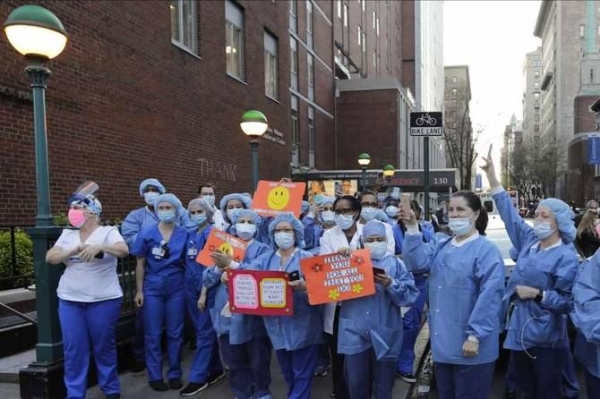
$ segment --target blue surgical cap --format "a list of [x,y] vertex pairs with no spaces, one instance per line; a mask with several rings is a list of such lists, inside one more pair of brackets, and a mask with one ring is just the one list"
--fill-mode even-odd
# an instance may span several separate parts
[[331,196],[323,196],[320,201],[320,202],[317,203],[317,205],[321,205],[332,204],[332,206],[336,198]]
[[82,206],[87,209],[91,212],[98,216],[102,213],[102,206],[100,202],[94,195],[89,194],[84,196],[78,195],[71,197],[70,200],[69,206],[78,205]]
[[386,207],[392,202],[394,202],[399,205],[400,203],[400,199],[394,196],[389,196],[385,198],[384,202],[384,206]]
[[160,194],[164,194],[166,191],[165,187],[156,179],[152,178],[150,178],[145,180],[140,183],[139,190],[140,196],[144,197],[143,196],[144,192],[148,186],[153,186],[157,188]]
[[185,211],[180,201],[174,194],[169,193],[165,193],[158,196],[154,203],[154,209],[158,209],[159,204],[163,202],[167,202],[171,204],[175,208],[177,217],[181,217]]
[[197,205],[201,207],[201,208],[204,212],[207,218],[209,223],[213,222],[214,211],[212,206],[204,199],[200,198],[196,198],[192,200],[191,200],[188,205],[188,212],[190,208],[191,207]]
[[255,212],[249,209],[244,209],[238,213],[233,217],[231,231],[232,234],[237,236],[237,232],[235,228],[235,226],[239,219],[243,217],[250,217],[252,220],[253,224],[257,226],[257,231],[255,235],[258,234],[258,228],[261,221],[261,219],[259,215]]
[[389,218],[385,212],[383,210],[379,209],[375,215],[375,220],[377,220],[386,223],[389,219]]
[[386,227],[384,223],[376,220],[372,220],[368,222],[363,228],[363,232],[362,234],[363,238],[367,238],[371,236],[381,236],[387,239]]
[[307,214],[308,213],[310,209],[310,205],[309,202],[305,201],[302,201],[301,209],[301,213],[303,214]]
[[277,215],[269,225],[268,231],[269,237],[273,246],[275,246],[274,235],[274,231],[277,226],[280,222],[286,222],[290,223],[294,230],[295,240],[295,246],[299,248],[304,248],[304,229],[302,223],[291,213],[282,213]]
[[233,200],[237,200],[241,202],[245,210],[246,209],[250,209],[252,204],[252,199],[245,194],[237,193],[233,193],[224,196],[220,202],[220,208],[222,212],[224,220],[228,222],[232,222],[228,219],[226,207],[229,201]]
[[570,243],[576,238],[576,230],[573,219],[574,218],[574,214],[569,205],[560,199],[552,198],[547,198],[540,202],[539,206],[543,206],[551,210],[556,220],[561,239],[565,243]]

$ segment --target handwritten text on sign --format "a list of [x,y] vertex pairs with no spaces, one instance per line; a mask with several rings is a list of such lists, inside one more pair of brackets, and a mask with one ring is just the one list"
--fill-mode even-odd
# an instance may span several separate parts
[[204,247],[195,260],[200,264],[206,266],[210,266],[214,264],[214,262],[211,256],[213,252],[218,251],[222,253],[230,255],[234,261],[239,262],[243,261],[247,246],[246,242],[240,239],[214,228],[213,228],[210,233],[206,243]]
[[259,181],[257,189],[253,198],[252,207],[260,216],[267,217],[273,217],[284,212],[292,212],[296,217],[300,217],[302,199],[306,187],[306,183],[277,182],[263,181]]
[[352,253],[350,257],[337,254],[301,259],[301,269],[305,277],[307,284],[309,303],[315,305],[336,301],[340,301],[372,295],[375,293],[372,265],[369,250],[360,250]]
[[293,299],[291,288],[288,284],[288,276],[286,272],[271,271],[229,270],[229,300],[231,312],[236,313],[271,316],[278,315],[293,315]]

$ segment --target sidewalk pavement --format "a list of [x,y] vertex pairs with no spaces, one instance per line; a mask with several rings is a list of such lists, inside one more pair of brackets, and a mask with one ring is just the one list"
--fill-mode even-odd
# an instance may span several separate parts
[[[122,399],[147,399],[152,398],[171,399],[180,398],[178,391],[172,391],[161,393],[153,391],[148,385],[145,372],[135,373],[126,372],[120,375]],[[234,398],[230,391],[227,378],[223,379],[192,398],[199,399],[219,399]],[[287,391],[284,379],[273,352],[271,367],[272,375],[271,389],[274,399],[284,399]],[[325,377],[315,377],[313,381],[312,395],[313,399],[328,399],[332,390],[331,379],[331,374]],[[0,399],[19,399],[19,384],[0,383]],[[395,386],[393,398],[404,399],[407,395],[410,386],[397,378]],[[184,386],[187,381],[185,378],[192,358],[193,352],[186,348],[183,354]],[[89,389],[87,393],[87,399],[101,399],[105,398],[97,386]]]

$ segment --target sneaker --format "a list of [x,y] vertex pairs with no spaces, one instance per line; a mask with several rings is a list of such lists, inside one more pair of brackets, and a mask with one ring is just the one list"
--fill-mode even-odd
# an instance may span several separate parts
[[400,378],[402,380],[408,383],[414,383],[416,382],[416,378],[412,373],[408,373],[398,372],[397,374]]
[[196,383],[190,382],[184,389],[180,391],[180,396],[191,396],[195,395],[208,387],[208,383],[207,382],[201,383]]
[[106,399],[121,399],[121,395],[118,393],[113,393],[115,394],[110,394],[106,395]]
[[138,373],[144,371],[146,368],[145,362],[141,361],[136,361],[132,367],[130,369],[131,372],[134,373]]
[[324,377],[328,375],[328,371],[327,368],[323,368],[325,369],[315,371],[314,376],[319,377]]
[[171,378],[173,379],[169,379],[169,388],[172,390],[179,390],[182,388],[182,384],[181,379],[177,378]]
[[158,392],[164,392],[169,390],[169,386],[163,381],[161,380],[157,380],[155,381],[151,381],[149,382],[149,386],[154,390]]
[[207,379],[207,383],[210,385],[214,384],[226,376],[225,372],[221,371],[223,372],[217,373],[210,373]]

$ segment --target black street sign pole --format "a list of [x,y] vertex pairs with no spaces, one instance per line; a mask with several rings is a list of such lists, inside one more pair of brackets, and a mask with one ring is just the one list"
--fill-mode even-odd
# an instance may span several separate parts
[[429,218],[429,186],[430,182],[429,169],[429,136],[442,136],[442,128],[443,124],[442,119],[443,114],[440,112],[411,112],[410,117],[410,136],[419,136],[424,138],[424,186],[424,217],[427,221]]

